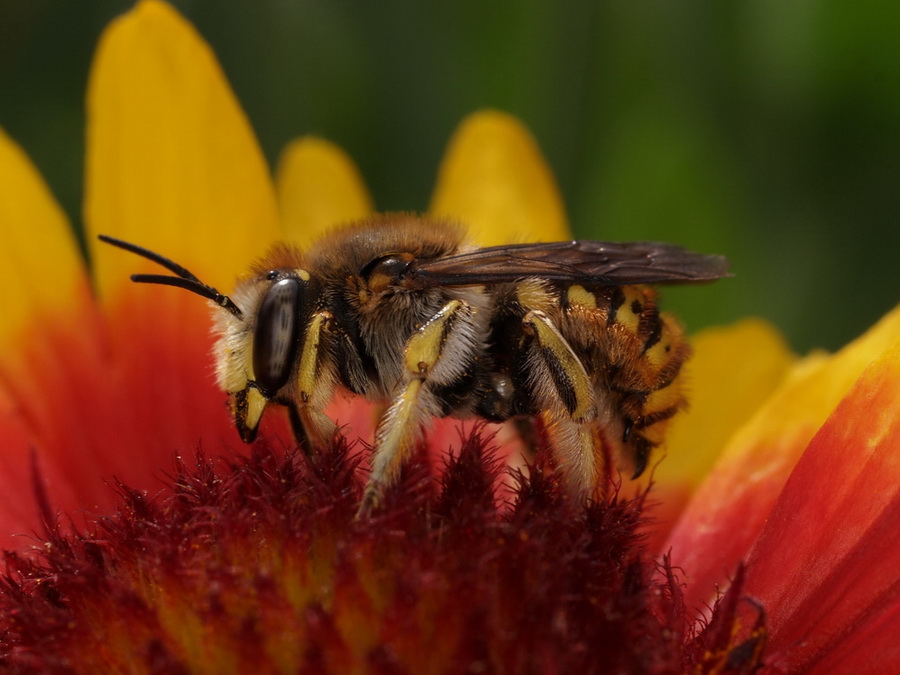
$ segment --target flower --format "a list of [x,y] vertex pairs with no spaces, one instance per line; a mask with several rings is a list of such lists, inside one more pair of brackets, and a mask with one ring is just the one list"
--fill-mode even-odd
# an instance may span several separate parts
[[[815,354],[794,364],[782,381],[742,426],[733,432],[716,462],[678,518],[664,547],[683,569],[689,605],[702,602],[725,571],[741,560],[747,562],[746,591],[765,606],[771,630],[769,648],[793,672],[874,672],[890,670],[899,662],[887,635],[897,630],[900,589],[895,572],[900,552],[884,533],[898,525],[900,494],[897,477],[900,424],[896,406],[900,372],[900,306],[861,337],[833,356]],[[716,414],[717,404],[702,414]]]
[[[156,0],[144,0],[105,31],[90,82],[85,220],[93,268],[86,272],[67,221],[22,151],[0,135],[0,218],[7,236],[0,267],[10,294],[0,332],[0,438],[2,445],[0,532],[7,536],[7,575],[0,589],[0,661],[13,669],[76,672],[104,670],[219,672],[225,669],[344,671],[498,670],[671,672],[776,672],[888,670],[898,660],[892,640],[900,625],[898,448],[900,441],[900,309],[835,356],[815,355],[796,362],[770,327],[752,321],[698,336],[690,372],[694,408],[677,419],[651,491],[623,486],[619,494],[582,509],[562,498],[543,454],[513,482],[508,512],[498,511],[495,484],[502,472],[501,438],[488,429],[441,422],[429,436],[429,449],[455,447],[437,487],[419,456],[372,520],[354,521],[359,454],[344,441],[310,459],[288,448],[286,421],[267,413],[260,442],[244,458],[211,372],[207,308],[188,294],[126,283],[143,263],[96,243],[98,232],[121,237],[163,252],[220,289],[279,237],[304,245],[327,226],[371,213],[372,204],[350,159],[327,141],[303,138],[286,148],[273,185],[248,125],[207,46],[171,7]],[[466,221],[482,242],[568,237],[561,201],[533,140],[516,120],[490,111],[468,119],[451,142],[429,211]],[[339,400],[329,412],[364,437],[372,432],[372,413]]]

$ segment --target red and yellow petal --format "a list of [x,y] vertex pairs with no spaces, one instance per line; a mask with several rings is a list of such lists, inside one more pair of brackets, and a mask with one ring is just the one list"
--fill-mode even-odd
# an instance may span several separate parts
[[672,557],[684,571],[687,583],[686,596],[690,604],[700,605],[714,595],[716,584],[725,583],[741,559],[746,559],[789,475],[811,439],[870,362],[878,358],[900,337],[900,310],[899,306],[863,336],[832,357],[813,356],[798,364],[787,380],[731,439],[717,464],[696,493],[673,530],[663,551],[671,549]]
[[284,149],[276,175],[278,196],[282,219],[282,232],[285,239],[304,249],[335,225],[363,218],[373,212],[372,202],[361,176],[353,161],[341,148],[326,140],[314,137],[304,137],[294,141]]
[[[4,186],[0,202],[0,220],[4,234],[4,246],[0,248],[0,282],[7,291],[0,328],[0,434],[3,438],[0,460],[0,546],[24,545],[22,540],[8,538],[12,534],[27,534],[38,529],[38,507],[34,497],[35,466],[40,468],[44,482],[67,506],[78,506],[69,478],[84,478],[92,440],[90,430],[76,432],[89,403],[81,384],[96,373],[102,361],[100,323],[82,260],[67,219],[39,174],[20,148],[0,131],[0,180]],[[68,450],[63,453],[47,451],[62,446]]]
[[484,246],[515,242],[544,241],[559,241],[571,238],[562,201],[552,173],[543,158],[535,140],[525,126],[510,115],[494,111],[485,111],[472,115],[463,122],[452,138],[443,160],[429,210],[432,215],[465,223],[469,228],[474,240]]
[[187,451],[200,440],[215,447],[237,440],[212,372],[210,357],[210,303],[184,290],[130,284],[131,273],[164,272],[156,265],[96,241],[94,234],[105,233],[138,243],[182,264],[207,283],[227,293],[236,278],[280,236],[274,186],[252,130],[208,45],[171,6],[154,0],[143,0],[131,11],[111,24],[101,39],[89,85],[86,205],[85,210],[96,283],[109,317],[111,359],[115,370],[108,375],[119,391],[130,392],[119,426],[123,445],[137,450],[139,471],[145,475],[173,450]]
[[210,360],[210,306],[201,298],[177,289],[131,285],[130,273],[163,271],[144,260],[96,242],[94,235],[103,232],[144,245],[176,260],[226,292],[236,276],[279,235],[274,187],[248,124],[207,46],[169,5],[147,0],[112,24],[102,38],[92,73],[88,105],[88,159],[85,215],[97,291],[104,303],[98,311],[67,223],[34,170],[5,138],[0,139],[0,161],[6,186],[1,214],[11,247],[4,247],[2,273],[18,277],[13,286],[23,289],[10,304],[0,335],[2,383],[4,430],[17,438],[3,457],[11,493],[31,517],[3,531],[27,531],[37,528],[32,466],[37,468],[55,510],[72,513],[110,505],[116,497],[106,483],[114,475],[138,489],[156,490],[161,472],[171,465],[172,452],[191,452],[199,443],[213,453],[240,444],[215,381]]
[[900,416],[896,415],[900,392],[900,338],[884,355],[867,368],[812,440],[784,486],[749,557],[746,591],[761,601],[770,619],[770,650],[796,671],[825,666],[831,672],[888,672],[897,665],[897,637],[900,633],[900,510]]
[[652,526],[648,530],[651,550],[660,545],[689,499],[716,462],[734,431],[748,420],[783,381],[795,359],[780,334],[766,322],[756,319],[747,319],[730,326],[705,329],[691,339],[693,354],[682,371],[690,406],[674,418],[667,433],[664,447],[665,455],[646,480],[652,480]]
[[5,290],[2,319],[0,323],[0,371],[3,385],[13,393],[27,395],[38,394],[31,370],[33,366],[23,355],[23,350],[30,349],[39,362],[50,363],[54,357],[54,346],[47,344],[50,329],[57,324],[69,325],[74,339],[85,342],[96,338],[97,325],[84,264],[67,219],[38,172],[24,152],[0,130],[0,179],[4,188],[0,201],[0,222],[3,226],[4,244],[0,249],[0,283]]

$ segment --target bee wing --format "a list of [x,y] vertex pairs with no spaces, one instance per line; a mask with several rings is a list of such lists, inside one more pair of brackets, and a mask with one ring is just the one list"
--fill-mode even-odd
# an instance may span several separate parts
[[679,283],[711,281],[728,275],[728,262],[723,256],[699,254],[671,244],[651,242],[632,242],[622,243],[587,241],[504,245],[478,249],[470,252],[419,262],[405,277],[405,286],[413,288],[490,284],[510,282],[529,277],[536,277],[556,281],[602,285],[623,285],[649,283]]

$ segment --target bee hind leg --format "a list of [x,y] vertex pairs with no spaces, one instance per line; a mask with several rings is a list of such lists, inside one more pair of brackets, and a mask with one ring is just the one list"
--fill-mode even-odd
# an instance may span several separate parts
[[522,320],[525,333],[534,337],[526,358],[529,385],[546,427],[554,457],[560,468],[566,488],[572,498],[580,501],[598,494],[603,486],[603,471],[607,463],[597,417],[597,409],[593,385],[583,364],[565,338],[547,315],[538,309],[526,313]]

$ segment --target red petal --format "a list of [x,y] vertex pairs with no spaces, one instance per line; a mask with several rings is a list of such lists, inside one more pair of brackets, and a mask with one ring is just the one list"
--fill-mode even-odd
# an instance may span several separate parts
[[[118,498],[108,482],[114,475],[140,490],[159,491],[163,473],[172,468],[173,453],[192,453],[200,443],[211,455],[242,446],[229,420],[224,397],[215,384],[209,352],[209,319],[203,302],[196,303],[198,312],[177,314],[164,307],[168,296],[154,288],[155,297],[110,312],[108,323],[99,317],[93,300],[84,288],[79,301],[64,311],[35,322],[21,337],[16,369],[7,373],[8,402],[0,407],[0,434],[10,441],[4,448],[0,487],[10,503],[0,503],[0,547],[23,547],[31,542],[20,537],[10,539],[9,534],[28,534],[39,529],[39,512],[33,487],[36,467],[53,511],[73,515],[78,523],[82,512],[109,508]],[[143,330],[142,313],[151,313],[157,321],[152,330]]]
[[900,664],[900,641],[898,641],[898,625],[900,625],[900,606],[896,602],[894,607],[879,618],[869,622],[864,626],[860,625],[849,635],[833,646],[833,650],[827,655],[827,662],[822,661],[816,671],[823,672],[854,673],[858,675],[865,673],[883,673],[895,668]]
[[663,550],[671,550],[671,557],[684,572],[687,584],[685,595],[689,606],[711,601],[716,583],[724,584],[737,565],[749,555],[794,467],[814,436],[871,363],[887,352],[900,336],[900,309],[899,305],[862,336],[831,357],[811,356],[800,363],[784,384],[757,412],[749,422],[735,432],[714,469],[694,495],[670,534],[668,545]]
[[[872,671],[885,672],[898,665],[890,650],[880,651],[889,644],[895,650],[900,628],[900,450],[900,415],[896,414],[900,390],[900,342],[869,367],[814,438],[788,480],[751,555],[748,569],[747,592],[761,600],[770,618],[771,654],[780,653],[793,669],[817,666],[832,672],[836,654]],[[846,645],[854,644],[857,657],[848,652]]]

